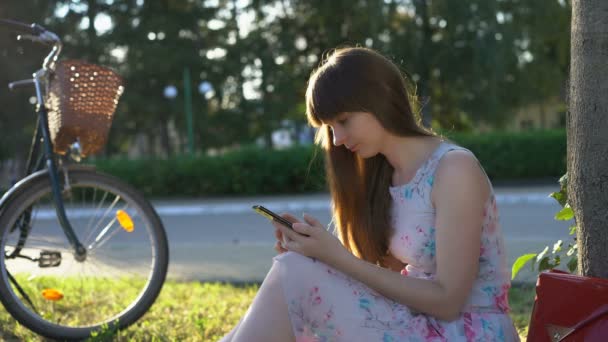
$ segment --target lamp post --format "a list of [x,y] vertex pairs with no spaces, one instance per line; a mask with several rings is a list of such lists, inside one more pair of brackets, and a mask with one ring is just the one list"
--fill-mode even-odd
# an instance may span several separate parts
[[199,83],[198,87],[198,91],[200,95],[202,95],[203,99],[202,108],[202,115],[206,118],[208,118],[208,110],[209,112],[208,100],[212,98],[214,94],[214,91],[212,86],[210,82],[204,80]]
[[[193,132],[193,125],[192,96],[190,70],[186,66],[183,71],[184,102],[184,107],[186,118],[188,141],[188,151],[191,155],[194,153]],[[210,95],[213,96],[213,87],[208,81],[202,81],[198,86],[198,92],[206,98]],[[173,85],[169,85],[164,88],[163,94],[165,98],[172,100],[176,98],[178,94],[177,88]]]
[[[190,80],[190,73],[188,68],[184,68],[183,78],[184,94],[184,102],[187,128],[188,142],[188,152],[192,155],[194,150],[193,145],[193,139],[192,106],[192,102]],[[178,94],[177,88],[173,85],[169,85],[164,88],[163,94],[166,99],[172,100],[176,98]]]
[[[162,146],[166,149],[167,156],[170,155],[170,146],[168,129],[167,125],[167,121],[163,121],[161,124],[161,142]],[[170,84],[166,86],[163,90],[163,96],[171,102],[175,99],[178,94],[178,90],[175,86]],[[171,108],[173,107],[171,103]]]
[[193,134],[192,101],[192,97],[190,79],[190,72],[188,67],[185,67],[183,71],[184,97],[184,101],[186,118],[188,138],[188,150],[191,156],[194,152],[193,141]]

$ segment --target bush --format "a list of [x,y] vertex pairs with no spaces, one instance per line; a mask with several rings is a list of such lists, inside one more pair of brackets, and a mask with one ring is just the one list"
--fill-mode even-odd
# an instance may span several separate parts
[[456,134],[447,136],[458,144],[471,150],[481,162],[489,176],[493,180],[535,179],[542,178],[554,178],[556,182],[566,171],[566,130],[556,130],[554,131],[534,131],[522,133],[492,133],[480,135],[472,135]]
[[122,159],[102,160],[95,163],[99,170],[117,176],[143,191],[146,195],[158,197],[224,195],[238,194],[243,195],[315,192],[324,190],[322,157],[311,159],[315,148],[307,147],[295,147],[288,150],[275,151],[255,148],[246,148],[219,156],[179,157],[168,159],[153,159],[131,160]]
[[[185,197],[227,195],[237,194],[242,195],[299,193],[325,191],[325,185],[322,150],[311,146],[305,147],[300,146],[278,151],[249,147],[219,156],[184,156],[167,159],[147,159],[133,160],[119,159],[101,160],[94,162],[99,170],[117,176],[143,191],[147,196],[162,197],[180,196]],[[492,181],[501,180],[518,180],[548,178],[557,179],[566,172],[566,131],[537,131],[526,133],[495,133],[478,135],[448,134],[447,137],[476,154]]]

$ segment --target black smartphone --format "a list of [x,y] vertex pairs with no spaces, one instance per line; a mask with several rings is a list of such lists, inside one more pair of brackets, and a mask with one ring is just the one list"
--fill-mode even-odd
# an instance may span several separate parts
[[258,213],[270,220],[272,221],[273,220],[278,222],[286,226],[291,229],[293,229],[292,223],[275,213],[264,207],[260,205],[254,205],[252,208]]

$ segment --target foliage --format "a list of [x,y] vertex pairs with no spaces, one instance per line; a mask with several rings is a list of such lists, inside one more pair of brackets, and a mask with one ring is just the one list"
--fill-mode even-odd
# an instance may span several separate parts
[[[536,269],[539,272],[555,268],[561,265],[565,264],[571,273],[575,272],[577,268],[577,249],[576,236],[568,244],[567,250],[564,249],[564,242],[560,239],[554,244],[549,255],[550,248],[547,246],[539,253],[526,254],[519,257],[514,263],[512,269],[512,279],[514,279],[518,273],[526,264],[530,262],[532,269]],[[559,179],[560,187],[560,191],[552,193],[550,196],[556,200],[563,208],[554,216],[556,220],[566,221],[575,220],[573,211],[568,202],[567,186],[568,180],[567,173]],[[577,227],[575,222],[569,229],[569,235],[576,235],[576,231]]]
[[[247,310],[259,288],[258,284],[250,284],[240,285],[216,283],[180,282],[169,281],[165,285],[159,297],[148,313],[132,326],[114,336],[114,340],[125,341],[217,341],[234,327]],[[530,316],[534,294],[534,289],[526,286],[513,286],[509,293],[511,308],[511,315],[521,336],[525,337]],[[44,340],[18,324],[0,305],[0,340],[14,341],[42,341]],[[111,336],[111,332],[107,331],[97,336],[102,338]],[[97,341],[93,337],[90,341]]]
[[193,157],[181,156],[165,160],[153,159],[132,160],[122,159],[101,160],[95,163],[99,170],[112,174],[130,183],[148,195],[157,197],[184,196],[188,197],[235,194],[245,195],[249,194],[296,193],[322,191],[324,186],[322,161],[319,157],[311,162],[314,149],[310,147],[297,147],[286,150],[275,151],[253,147],[249,147],[214,157],[206,156]]
[[524,341],[528,334],[529,322],[531,318],[531,311],[532,311],[535,299],[535,288],[534,284],[523,283],[519,283],[512,286],[509,292],[510,315],[519,334],[522,341]]
[[[164,286],[162,291],[152,308],[137,322],[125,331],[118,332],[118,337],[111,330],[106,330],[93,336],[89,341],[108,341],[112,336],[116,340],[143,341],[216,341],[232,327],[244,314],[258,289],[258,285],[236,285],[215,283],[181,282],[168,281]],[[43,340],[20,325],[0,306],[0,340],[20,340],[39,341]]]
[[[46,49],[27,41],[17,41],[14,35],[0,28],[0,104],[0,133],[0,160],[4,160],[14,156],[21,156],[25,155],[35,124],[35,117],[32,107],[29,103],[30,97],[34,95],[34,88],[17,90],[9,92],[8,82],[30,78],[33,71],[41,65],[42,59],[46,54]],[[0,18],[26,18],[39,23],[45,23],[44,18],[51,16],[52,12],[52,2],[40,0],[30,1],[2,1],[0,8]]]
[[[250,146],[215,156],[198,155],[194,156],[177,156],[166,159],[151,158],[134,160],[123,158],[99,159],[94,162],[99,170],[116,176],[135,186],[149,196],[158,197],[193,197],[238,194],[274,194],[299,193],[325,191],[325,183],[322,150],[313,146],[298,146],[283,150],[274,150]],[[474,152],[493,181],[557,178],[565,170],[565,161],[560,161],[565,153],[565,131],[539,131],[532,134],[523,134],[491,133],[479,135],[448,134],[451,139]]]
[[[193,156],[179,155],[168,158],[152,158],[130,159],[126,157],[102,158],[93,158],[85,161],[95,165],[99,171],[111,174],[131,184],[149,196],[158,197],[192,197],[226,195],[267,194],[287,194],[326,191],[322,151],[318,148],[310,145],[278,150],[248,146],[234,149],[215,156],[197,154]],[[564,130],[524,133],[487,133],[478,135],[449,133],[444,135],[460,145],[471,150],[477,157],[493,182],[557,179],[565,170],[566,137]]]
[[[271,132],[285,125],[286,118],[293,123],[295,133],[304,126],[303,99],[308,75],[330,48],[343,45],[369,46],[382,52],[395,61],[409,80],[416,83],[424,117],[436,127],[461,131],[472,130],[473,123],[484,122],[499,128],[522,106],[561,97],[568,71],[570,10],[568,1],[471,0],[467,1],[438,0],[336,1],[310,0],[212,0],[202,1],[60,0],[51,2],[35,0],[4,0],[0,16],[28,22],[38,22],[61,35],[65,40],[64,57],[85,59],[117,69],[125,77],[126,89],[118,108],[105,157],[126,152],[135,139],[144,139],[150,155],[165,157],[185,152],[186,131],[183,74],[189,71],[193,90],[194,137],[198,152],[211,148],[251,143],[260,137],[269,144]],[[32,112],[27,100],[34,92],[24,90],[14,94],[0,92],[0,128],[4,133],[0,138],[0,160],[23,155],[33,123],[32,116],[15,114]],[[14,36],[3,32],[0,38],[0,84],[29,76],[46,52],[44,47],[14,40]],[[176,86],[179,95],[172,100],[163,97],[163,90],[168,85]],[[200,95],[196,90],[202,81],[210,83],[212,91]],[[102,28],[103,19],[112,24]]]
[[514,133],[506,132],[499,132],[480,134],[450,133],[444,134],[460,145],[470,149],[478,158],[492,181],[496,180],[550,178],[557,179],[566,171],[566,130],[559,130],[541,131],[534,131]]

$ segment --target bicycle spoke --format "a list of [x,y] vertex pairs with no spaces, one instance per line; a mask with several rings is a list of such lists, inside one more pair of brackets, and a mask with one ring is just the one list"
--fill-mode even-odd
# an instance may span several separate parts
[[[108,193],[107,191],[105,192],[96,208],[95,207],[95,201],[97,190],[97,188],[94,188],[93,199],[91,203],[94,210],[88,223],[86,226],[86,230],[89,231],[89,230],[92,226],[93,221],[99,211],[101,207],[105,202],[106,196],[107,198]],[[87,239],[91,237],[89,236],[88,235]]]
[[[27,191],[8,206],[12,214],[5,217],[5,224],[16,227],[13,231],[6,229],[0,240],[0,248],[8,251],[22,248],[21,255],[36,259],[42,256],[53,258],[50,254],[42,255],[43,250],[61,253],[61,261],[58,266],[40,267],[38,261],[33,262],[25,258],[5,259],[2,266],[18,277],[28,295],[39,310],[35,313],[28,309],[16,309],[31,322],[47,321],[71,331],[84,330],[114,318],[129,319],[127,324],[133,322],[125,312],[141,312],[158,295],[166,270],[166,241],[158,236],[159,227],[154,218],[154,212],[131,191],[123,191],[119,182],[92,172],[76,172],[71,175],[73,181],[70,197],[65,196],[65,209],[70,223],[79,239],[88,250],[86,257],[78,262],[52,207],[53,199],[50,185],[39,186],[36,191]],[[44,291],[55,290],[64,297],[57,300],[45,297]],[[25,302],[16,289],[12,288],[8,292],[19,302]],[[20,242],[21,232],[28,232],[27,238]]]
[[[32,235],[31,227],[33,226],[34,220],[32,220],[28,228],[30,232],[21,247],[25,249],[49,249],[51,246],[53,249],[67,252],[72,250],[65,245],[65,239],[61,239],[56,237]],[[15,248],[20,244],[20,236],[13,236],[13,237],[9,239],[13,241],[7,241],[6,246],[10,247]],[[17,235],[17,233],[13,234]]]
[[[112,237],[118,233],[123,231],[122,227],[120,224],[114,227],[110,234],[104,237],[117,220],[117,216],[114,216],[111,221],[99,234],[95,239],[95,240],[87,249],[91,250],[102,247],[105,243],[109,241]],[[125,205],[121,210],[125,211],[128,209],[128,205]]]
[[99,259],[99,258],[92,261],[96,264],[100,263],[109,265],[114,268],[120,273],[127,273],[138,276],[138,277],[142,275],[140,273],[129,271],[124,271],[128,268],[125,266],[135,266],[136,269],[147,270],[148,274],[153,267],[153,264],[147,264],[139,263],[135,264],[131,262],[126,263],[122,263],[119,261],[111,261],[107,259]]
[[110,229],[114,224],[117,221],[115,217],[107,224],[95,238],[95,240],[86,248],[89,250],[96,248],[98,244],[100,244],[99,240],[100,241]]
[[111,239],[118,233],[122,232],[122,228],[120,228],[116,227],[111,233],[102,240],[93,248],[90,249],[97,249],[102,247]]
[[41,237],[35,236],[31,236],[27,238],[25,248],[33,248],[33,244],[27,243],[28,242],[36,242],[48,244],[54,246],[56,246],[67,250],[71,250],[68,245],[67,242],[62,243],[56,240],[59,240],[57,239],[52,239]]
[[125,264],[119,264],[117,265],[108,261],[104,261],[92,260],[91,262],[96,268],[100,270],[100,274],[110,274],[114,278],[124,274],[131,274],[135,275],[140,276],[139,274],[131,272],[124,271]]
[[[88,245],[90,241],[90,240],[94,234],[98,229],[100,227],[104,224],[102,223],[107,220],[106,216],[112,211],[120,199],[120,196],[116,196],[114,200],[110,205],[105,211],[103,215],[100,217],[95,226],[92,227],[91,231],[88,235],[87,239],[84,240],[84,245]],[[98,236],[94,238],[96,239],[99,235],[98,233]]]
[[91,237],[94,233],[95,231],[95,227],[98,226],[105,215],[106,214],[102,215],[102,218],[98,221],[96,225],[93,226],[93,222],[98,213],[101,209],[101,207],[105,202],[107,195],[108,197],[108,193],[107,190],[104,194],[95,211],[91,216],[89,223],[87,225],[87,230],[89,233],[85,239],[83,240],[84,244],[87,244]]
[[[41,236],[38,234],[32,235],[32,231],[29,227],[30,232],[24,242],[23,248],[31,248],[33,247],[31,242],[37,242],[59,247],[62,248],[66,248],[66,244],[67,240],[63,236],[59,235],[63,238],[56,236],[51,237],[47,235],[45,236]],[[15,236],[11,238],[11,240],[15,239],[14,243],[18,245],[21,236]],[[33,225],[30,223],[30,228]]]
[[[53,235],[30,234],[25,240],[24,248],[28,247],[30,241],[45,242],[52,244],[60,245],[64,245],[67,241],[63,238],[61,236]],[[7,239],[10,241],[16,243],[20,242],[20,236],[14,234]]]

